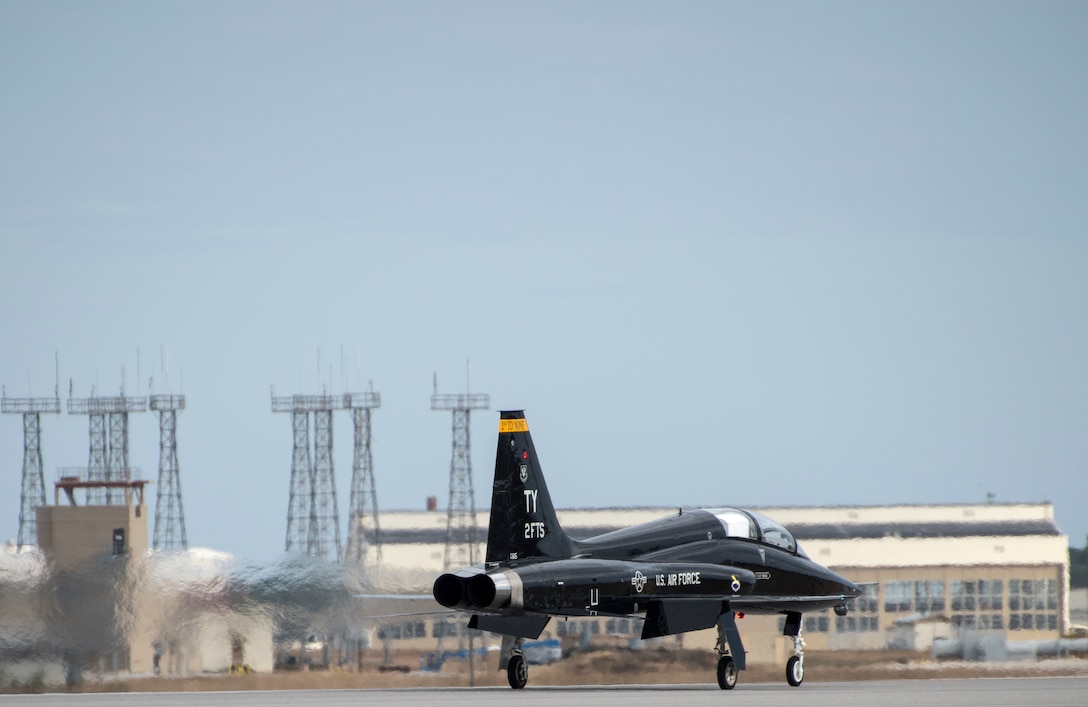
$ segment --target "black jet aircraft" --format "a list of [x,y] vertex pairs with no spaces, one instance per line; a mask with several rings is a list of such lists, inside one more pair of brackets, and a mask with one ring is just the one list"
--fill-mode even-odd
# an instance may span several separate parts
[[862,593],[855,584],[809,559],[786,528],[764,515],[743,509],[721,508],[689,511],[581,540],[570,537],[559,525],[523,411],[502,411],[500,420],[485,563],[440,575],[433,584],[433,597],[443,606],[471,613],[468,627],[504,635],[499,670],[506,669],[510,686],[518,690],[527,684],[528,669],[520,646],[525,639],[538,639],[551,617],[644,616],[642,639],[717,627],[718,685],[731,690],[745,666],[745,653],[735,618],[744,614],[785,614],[784,635],[793,637],[794,649],[785,669],[788,684],[798,686],[804,677],[801,613],[832,608],[841,616],[847,612],[846,602]]

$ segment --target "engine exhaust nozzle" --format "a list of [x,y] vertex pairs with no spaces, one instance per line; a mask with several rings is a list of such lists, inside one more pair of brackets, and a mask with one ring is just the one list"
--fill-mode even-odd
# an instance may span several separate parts
[[511,582],[506,573],[496,573],[492,574],[480,574],[473,577],[466,582],[467,597],[469,605],[480,608],[501,608],[509,604],[511,597]]

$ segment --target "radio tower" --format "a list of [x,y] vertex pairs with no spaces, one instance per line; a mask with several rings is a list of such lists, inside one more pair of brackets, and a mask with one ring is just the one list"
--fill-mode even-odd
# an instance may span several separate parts
[[381,539],[371,449],[371,411],[381,406],[380,393],[374,393],[372,383],[370,392],[360,393],[345,393],[343,397],[343,407],[352,411],[354,426],[354,453],[347,546],[347,562],[359,565],[365,564],[368,545],[376,549],[376,562],[380,564],[382,557]]
[[[288,412],[292,413],[293,451],[288,516],[285,548],[286,552],[301,552],[314,557],[326,557],[332,550],[336,562],[341,560],[341,546],[332,453],[333,440],[332,425],[332,410],[342,408],[342,401],[331,395],[296,395],[278,398],[272,394],[272,412]],[[310,456],[309,429],[310,413],[313,413],[315,430],[313,464]],[[334,535],[334,540],[330,541],[330,529]]]
[[[130,476],[128,430],[128,413],[133,412],[142,412],[147,410],[147,399],[143,397],[124,397],[123,385],[120,397],[96,397],[93,388],[91,398],[76,399],[71,397],[71,387],[68,402],[68,414],[88,414],[90,445],[88,471],[88,481],[124,481]],[[124,503],[124,489],[88,489],[88,505],[114,505],[115,501]],[[107,420],[109,433],[107,439]]]
[[55,391],[55,398],[29,398],[7,399],[5,390],[0,390],[0,407],[3,413],[19,413],[23,415],[24,438],[24,452],[18,538],[18,550],[25,545],[37,545],[36,508],[45,504],[45,494],[41,442],[40,413],[60,414],[59,391]]
[[177,412],[185,409],[185,395],[160,394],[150,396],[150,409],[159,413],[160,443],[159,469],[153,542],[153,550],[187,550],[187,539],[183,509],[177,452],[176,430]]
[[431,410],[452,410],[452,449],[450,469],[449,497],[444,559],[444,570],[476,564],[477,528],[471,466],[470,411],[489,409],[489,398],[488,394],[472,394],[468,392],[470,379],[467,375],[466,394],[438,394],[436,375],[431,402]]

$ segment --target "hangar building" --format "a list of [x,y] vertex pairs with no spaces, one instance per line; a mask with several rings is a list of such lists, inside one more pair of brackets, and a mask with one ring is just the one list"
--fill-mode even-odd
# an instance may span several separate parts
[[[788,527],[809,557],[863,586],[865,594],[852,602],[848,616],[840,617],[829,611],[804,615],[804,635],[810,651],[896,647],[926,649],[934,638],[979,631],[999,632],[1011,640],[1055,639],[1069,631],[1068,539],[1055,524],[1051,503],[991,503],[983,504],[754,508]],[[442,570],[447,515],[440,511],[382,513],[383,564],[377,576],[391,578],[403,588],[406,581],[429,593],[430,583]],[[679,512],[677,508],[559,509],[558,518],[570,536],[584,538]],[[641,630],[641,620],[598,617],[552,621],[545,636],[635,641]],[[748,616],[740,625],[750,660],[784,662],[793,643],[780,636],[781,617]],[[419,639],[419,646],[432,648],[439,633],[465,631],[462,620],[436,624],[411,621],[387,628],[394,637]],[[715,645],[714,630],[663,639],[691,647]],[[480,512],[477,558],[483,558],[488,511]]]

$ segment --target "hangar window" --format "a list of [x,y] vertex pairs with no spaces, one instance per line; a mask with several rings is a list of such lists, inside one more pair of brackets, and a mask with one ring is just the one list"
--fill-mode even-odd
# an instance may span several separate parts
[[909,581],[897,581],[885,583],[884,600],[884,608],[886,612],[906,612],[912,610],[913,586],[914,583]]
[[980,610],[985,611],[1001,611],[1002,607],[1003,583],[1000,579],[984,579],[978,581],[978,605]]
[[915,581],[914,586],[914,608],[916,612],[927,613],[945,610],[945,587],[943,581],[937,580],[928,580],[926,581]]
[[456,637],[459,631],[459,627],[458,623],[451,621],[435,621],[432,627],[432,637],[438,638],[447,637]]
[[970,629],[997,630],[1004,630],[1004,617],[1002,612],[1004,584],[1002,580],[993,578],[982,578],[975,580],[953,580],[949,583],[951,622],[954,626]]
[[976,597],[977,595],[977,583],[973,581],[954,580],[950,583],[951,597],[951,610],[957,612],[961,611],[972,612],[976,611],[977,607]]
[[557,621],[556,628],[557,635],[561,637],[568,636],[580,636],[599,635],[601,632],[601,625],[599,621],[595,619],[586,619],[582,620]]
[[945,586],[942,580],[919,580],[890,582],[885,585],[884,607],[886,612],[916,612],[924,614],[943,611],[946,605]]
[[616,636],[626,636],[631,634],[632,632],[630,619],[624,618],[611,618],[606,623],[606,631],[609,635]]
[[1058,600],[1057,592],[1058,584],[1054,579],[1012,579],[1009,584],[1009,630],[1031,630],[1054,631],[1058,630],[1058,618],[1057,614]]

